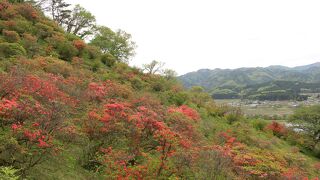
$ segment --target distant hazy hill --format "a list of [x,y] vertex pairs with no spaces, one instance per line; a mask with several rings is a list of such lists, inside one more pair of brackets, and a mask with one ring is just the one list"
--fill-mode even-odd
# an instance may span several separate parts
[[[246,97],[246,93],[250,91],[250,94],[252,94],[252,86],[260,87],[256,89],[281,90],[285,95],[288,91],[293,92],[300,92],[301,89],[309,83],[316,83],[316,84],[320,82],[320,62],[312,64],[303,66],[292,67],[294,68],[282,66],[271,66],[264,68],[260,67],[252,68],[224,69],[216,69],[212,70],[206,69],[202,69],[195,72],[191,72],[181,76],[178,78],[181,80],[185,87],[189,88],[193,86],[201,86],[213,94],[220,95],[228,97],[235,98],[241,95]],[[278,87],[274,89],[270,89],[270,87],[268,86],[275,87],[274,84],[279,84],[279,82],[285,83],[286,82],[295,82],[293,83],[286,83],[285,90]],[[312,87],[311,91],[315,91],[314,84],[307,87]],[[299,83],[301,84],[298,87],[294,84]]]

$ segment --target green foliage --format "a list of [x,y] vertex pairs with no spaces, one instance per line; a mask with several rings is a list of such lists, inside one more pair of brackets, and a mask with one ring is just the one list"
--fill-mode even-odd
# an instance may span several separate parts
[[255,129],[260,131],[264,130],[268,123],[264,120],[257,119],[253,119],[255,120],[252,120],[252,124]]
[[126,31],[119,30],[115,32],[111,30],[111,29],[107,27],[102,26],[97,28],[98,31],[96,35],[93,39],[90,44],[91,44],[100,48],[103,53],[109,53],[113,56],[118,60],[124,62],[126,62],[136,53],[134,52],[136,44],[132,41],[131,40],[131,35],[125,32]]
[[7,58],[15,56],[26,56],[26,51],[20,44],[14,43],[10,43],[4,42],[6,43],[0,43],[0,56],[3,57]]
[[68,42],[62,42],[57,45],[57,51],[59,55],[59,58],[67,61],[71,61],[72,57],[76,56],[78,54],[78,50],[74,47],[72,43]]
[[0,167],[0,179],[7,180],[17,180],[20,178],[18,177],[20,176],[16,175],[19,170],[15,169],[12,167]]
[[105,54],[104,53],[101,57],[101,62],[106,65],[106,66],[111,67],[116,63],[116,58],[112,55],[109,53]]
[[80,37],[80,38],[84,38],[94,33],[93,29],[95,28],[95,24],[96,20],[94,16],[88,11],[82,7],[78,4],[77,4],[72,11],[72,12],[69,18],[66,23],[66,31],[70,33],[74,34]]
[[297,128],[305,130],[303,131],[308,134],[313,140],[313,149],[315,149],[318,143],[319,145],[320,141],[320,106],[318,105],[314,105],[316,106],[308,107],[302,107],[296,110],[292,116],[290,118],[291,122],[294,123],[298,124]]
[[243,118],[243,114],[241,110],[242,109],[236,108],[230,108],[224,115],[224,116],[229,124],[231,124],[237,121],[239,121]]
[[18,20],[14,21],[14,24],[10,25],[10,21],[8,22],[9,24],[8,29],[13,30],[19,33],[20,34],[22,34],[26,32],[34,32],[35,30],[35,29],[32,23],[29,21],[22,19],[16,19]]
[[38,38],[44,39],[48,37],[53,36],[51,35],[55,32],[54,31],[53,27],[47,25],[42,23],[37,23],[36,22],[35,27],[37,30],[37,34]]

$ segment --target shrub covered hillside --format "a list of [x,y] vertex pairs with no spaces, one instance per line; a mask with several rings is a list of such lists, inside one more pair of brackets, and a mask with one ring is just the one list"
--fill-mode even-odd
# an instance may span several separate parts
[[[183,179],[315,179],[320,176],[320,164],[319,157],[305,146],[312,141],[304,134],[298,134],[278,123],[244,118],[239,110],[215,105],[209,96],[200,88],[195,87],[186,92],[170,73],[160,75],[152,73],[145,73],[137,68],[129,67],[125,62],[133,53],[134,44],[130,40],[130,36],[122,31],[114,32],[106,27],[98,27],[91,43],[87,45],[80,37],[91,33],[89,28],[85,31],[67,31],[66,26],[58,21],[71,16],[59,18],[54,21],[47,18],[36,3],[31,4],[20,1],[12,1],[0,0],[0,179]],[[123,46],[117,46],[117,41],[109,39],[116,38]]]

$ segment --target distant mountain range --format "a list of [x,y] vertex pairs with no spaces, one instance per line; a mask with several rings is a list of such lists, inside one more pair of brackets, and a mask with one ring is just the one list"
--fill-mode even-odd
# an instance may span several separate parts
[[[250,95],[247,94],[256,94],[252,92],[253,89],[264,89],[263,93],[278,92],[280,91],[284,94],[295,91],[295,95],[290,96],[289,98],[296,97],[297,93],[301,93],[302,90],[312,92],[318,91],[318,86],[320,89],[320,62],[317,63],[301,66],[294,67],[292,68],[284,66],[275,65],[263,68],[262,67],[250,68],[226,69],[201,69],[195,72],[191,72],[181,76],[179,78],[185,87],[189,88],[193,86],[202,86],[206,91],[211,92],[213,96],[222,98],[225,96],[231,98],[236,98]],[[250,96],[251,97],[261,97],[259,96]],[[284,82],[285,86],[281,86]],[[312,87],[307,89],[304,87]]]

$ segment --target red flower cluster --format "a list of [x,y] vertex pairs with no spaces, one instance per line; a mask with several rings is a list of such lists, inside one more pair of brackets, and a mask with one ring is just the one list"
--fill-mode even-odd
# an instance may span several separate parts
[[7,110],[10,110],[17,107],[18,105],[15,99],[10,100],[6,99],[2,99],[2,101],[0,101],[0,115],[2,111],[3,112]]
[[267,130],[271,130],[272,131],[274,135],[278,136],[282,136],[286,134],[287,132],[287,131],[284,125],[281,124],[274,121],[272,123],[267,126],[266,127]]
[[20,124],[14,124],[16,123],[12,124],[11,129],[15,132],[21,128],[23,126]]
[[82,40],[75,40],[74,39],[73,44],[78,50],[80,50],[84,49],[86,45],[84,41]]
[[47,81],[41,79],[35,76],[27,76],[24,81],[24,90],[28,93],[34,93],[46,98],[50,101],[53,101],[58,99],[63,100],[65,101],[63,102],[68,102],[69,100],[67,96],[62,92],[53,84]]
[[108,89],[105,84],[100,84],[93,82],[88,85],[88,93],[87,91],[88,97],[91,99],[89,100],[93,100],[102,101],[104,99],[108,92]]
[[200,118],[199,114],[198,113],[198,112],[191,108],[185,105],[182,105],[182,106],[174,108],[169,108],[169,113],[181,113],[193,120],[199,120]]
[[37,146],[40,148],[46,148],[51,146],[44,140],[46,140],[50,139],[46,137],[42,131],[43,130],[34,130],[36,131],[25,130],[23,134],[24,134],[24,135],[30,142],[37,143]]

